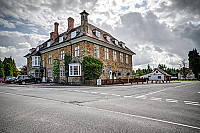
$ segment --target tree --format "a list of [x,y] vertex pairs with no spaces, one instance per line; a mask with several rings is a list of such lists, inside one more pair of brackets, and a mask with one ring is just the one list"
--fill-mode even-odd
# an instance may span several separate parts
[[145,74],[148,74],[152,72],[152,70],[149,64],[147,66],[147,73]]
[[3,61],[2,62],[0,58],[0,76],[1,78],[5,78],[4,70]]
[[65,71],[66,81],[68,85],[69,70],[69,64],[71,61],[71,57],[69,53],[66,53],[64,57],[65,69]]
[[182,64],[180,64],[181,69],[180,70],[181,76],[182,74],[184,79],[185,77],[185,81],[188,73],[189,73],[189,68],[186,68],[186,64],[184,59],[182,62]]
[[133,69],[132,74],[132,75],[136,75],[136,73]]
[[160,64],[159,63],[158,68],[163,70],[166,71],[167,66],[164,64]]
[[193,51],[189,51],[188,57],[189,57],[188,61],[189,59],[189,67],[193,72],[195,74],[195,78],[197,78],[198,80],[199,76],[198,76],[200,72],[200,56],[196,49],[191,50]]
[[14,59],[11,58],[13,57],[6,58],[6,56],[3,62],[3,67],[5,76],[17,76],[19,73],[19,71],[16,66]]
[[84,77],[86,80],[90,80],[97,79],[101,76],[103,66],[103,62],[100,60],[89,56],[85,56],[83,59],[82,65],[83,63],[83,69]]
[[53,64],[53,77],[56,83],[57,82],[59,81],[60,73],[60,61],[59,60],[55,60]]
[[136,76],[139,77],[143,75],[144,75],[143,70],[142,70],[138,68],[138,70],[136,70]]

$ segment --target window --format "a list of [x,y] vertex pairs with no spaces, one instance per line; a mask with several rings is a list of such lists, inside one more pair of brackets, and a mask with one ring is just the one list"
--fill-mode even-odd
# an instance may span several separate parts
[[76,31],[72,31],[74,32],[71,32],[71,38],[77,37],[76,36]]
[[128,65],[128,55],[126,55],[126,62]]
[[113,51],[113,61],[117,61],[117,58],[116,51]]
[[60,69],[60,77],[64,77],[65,75],[65,66],[61,66]]
[[122,76],[122,68],[119,68],[119,72],[118,75],[121,76]]
[[76,47],[75,48],[75,57],[79,56],[79,46],[78,46]]
[[158,79],[161,79],[161,76],[158,76]]
[[110,42],[110,36],[107,35],[105,36],[106,40]]
[[48,64],[52,64],[52,54],[49,54],[48,57]]
[[94,56],[98,58],[99,58],[99,46],[98,45],[94,45]]
[[60,37],[59,38],[59,43],[63,42],[63,36],[62,36]]
[[114,44],[118,45],[118,40],[114,39],[113,42]]
[[40,56],[32,56],[32,67],[39,66],[40,64]]
[[131,77],[130,76],[130,69],[128,69],[128,73],[127,76]]
[[124,77],[128,76],[127,75],[126,68],[124,68]]
[[105,59],[109,59],[109,53],[108,48],[106,48],[104,49],[105,53]]
[[123,62],[123,53],[120,53],[120,62],[124,63]]
[[79,63],[72,63],[74,64],[69,64],[69,70],[70,72],[69,71],[69,76],[81,76],[81,64]]
[[40,47],[38,45],[36,48],[36,51],[39,51],[40,49]]
[[105,66],[103,66],[102,71],[102,77],[106,76],[105,75]]
[[64,58],[64,50],[60,51],[60,59],[63,60]]
[[48,48],[51,44],[51,41],[49,42],[47,42],[47,46]]
[[96,30],[93,31],[96,36],[99,37],[100,37],[100,32]]
[[[112,67],[110,66],[108,66],[108,77],[110,77],[110,71],[112,71]],[[112,73],[111,74],[112,76]]]
[[48,74],[48,77],[52,77],[52,69],[48,69],[47,73],[48,72],[47,76]]
[[125,48],[125,43],[122,43],[122,47]]

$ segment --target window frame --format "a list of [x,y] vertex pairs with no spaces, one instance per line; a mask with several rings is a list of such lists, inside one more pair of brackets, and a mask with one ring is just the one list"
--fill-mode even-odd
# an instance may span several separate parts
[[[81,76],[81,64],[79,63],[71,63],[73,64],[69,64],[69,76]],[[74,73],[74,67],[77,67],[77,74]]]
[[80,47],[78,46],[77,45],[74,49],[74,56],[76,57],[80,56]]
[[48,57],[48,64],[51,65],[52,63],[52,54],[49,54]]
[[120,62],[123,63],[123,53],[120,53]]
[[100,58],[99,57],[99,45],[94,45],[94,57]]
[[109,59],[109,49],[108,48],[104,48],[104,51],[105,59]]
[[129,63],[128,59],[128,55],[126,55],[126,63],[128,64]]
[[61,50],[60,53],[60,59],[63,60],[64,60],[64,54],[65,54],[64,50]]
[[76,31],[72,31],[74,32],[71,32],[71,39],[76,37],[77,34]]
[[117,61],[117,52],[113,50],[113,61]]

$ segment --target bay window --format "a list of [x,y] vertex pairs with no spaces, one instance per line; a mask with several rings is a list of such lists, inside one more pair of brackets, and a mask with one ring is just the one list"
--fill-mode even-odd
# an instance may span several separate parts
[[81,76],[81,64],[79,63],[71,63],[73,64],[69,64],[69,76]]

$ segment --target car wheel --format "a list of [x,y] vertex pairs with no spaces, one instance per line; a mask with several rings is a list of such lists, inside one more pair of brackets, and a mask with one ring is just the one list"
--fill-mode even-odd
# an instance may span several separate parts
[[27,83],[24,81],[22,81],[21,84],[24,85]]

